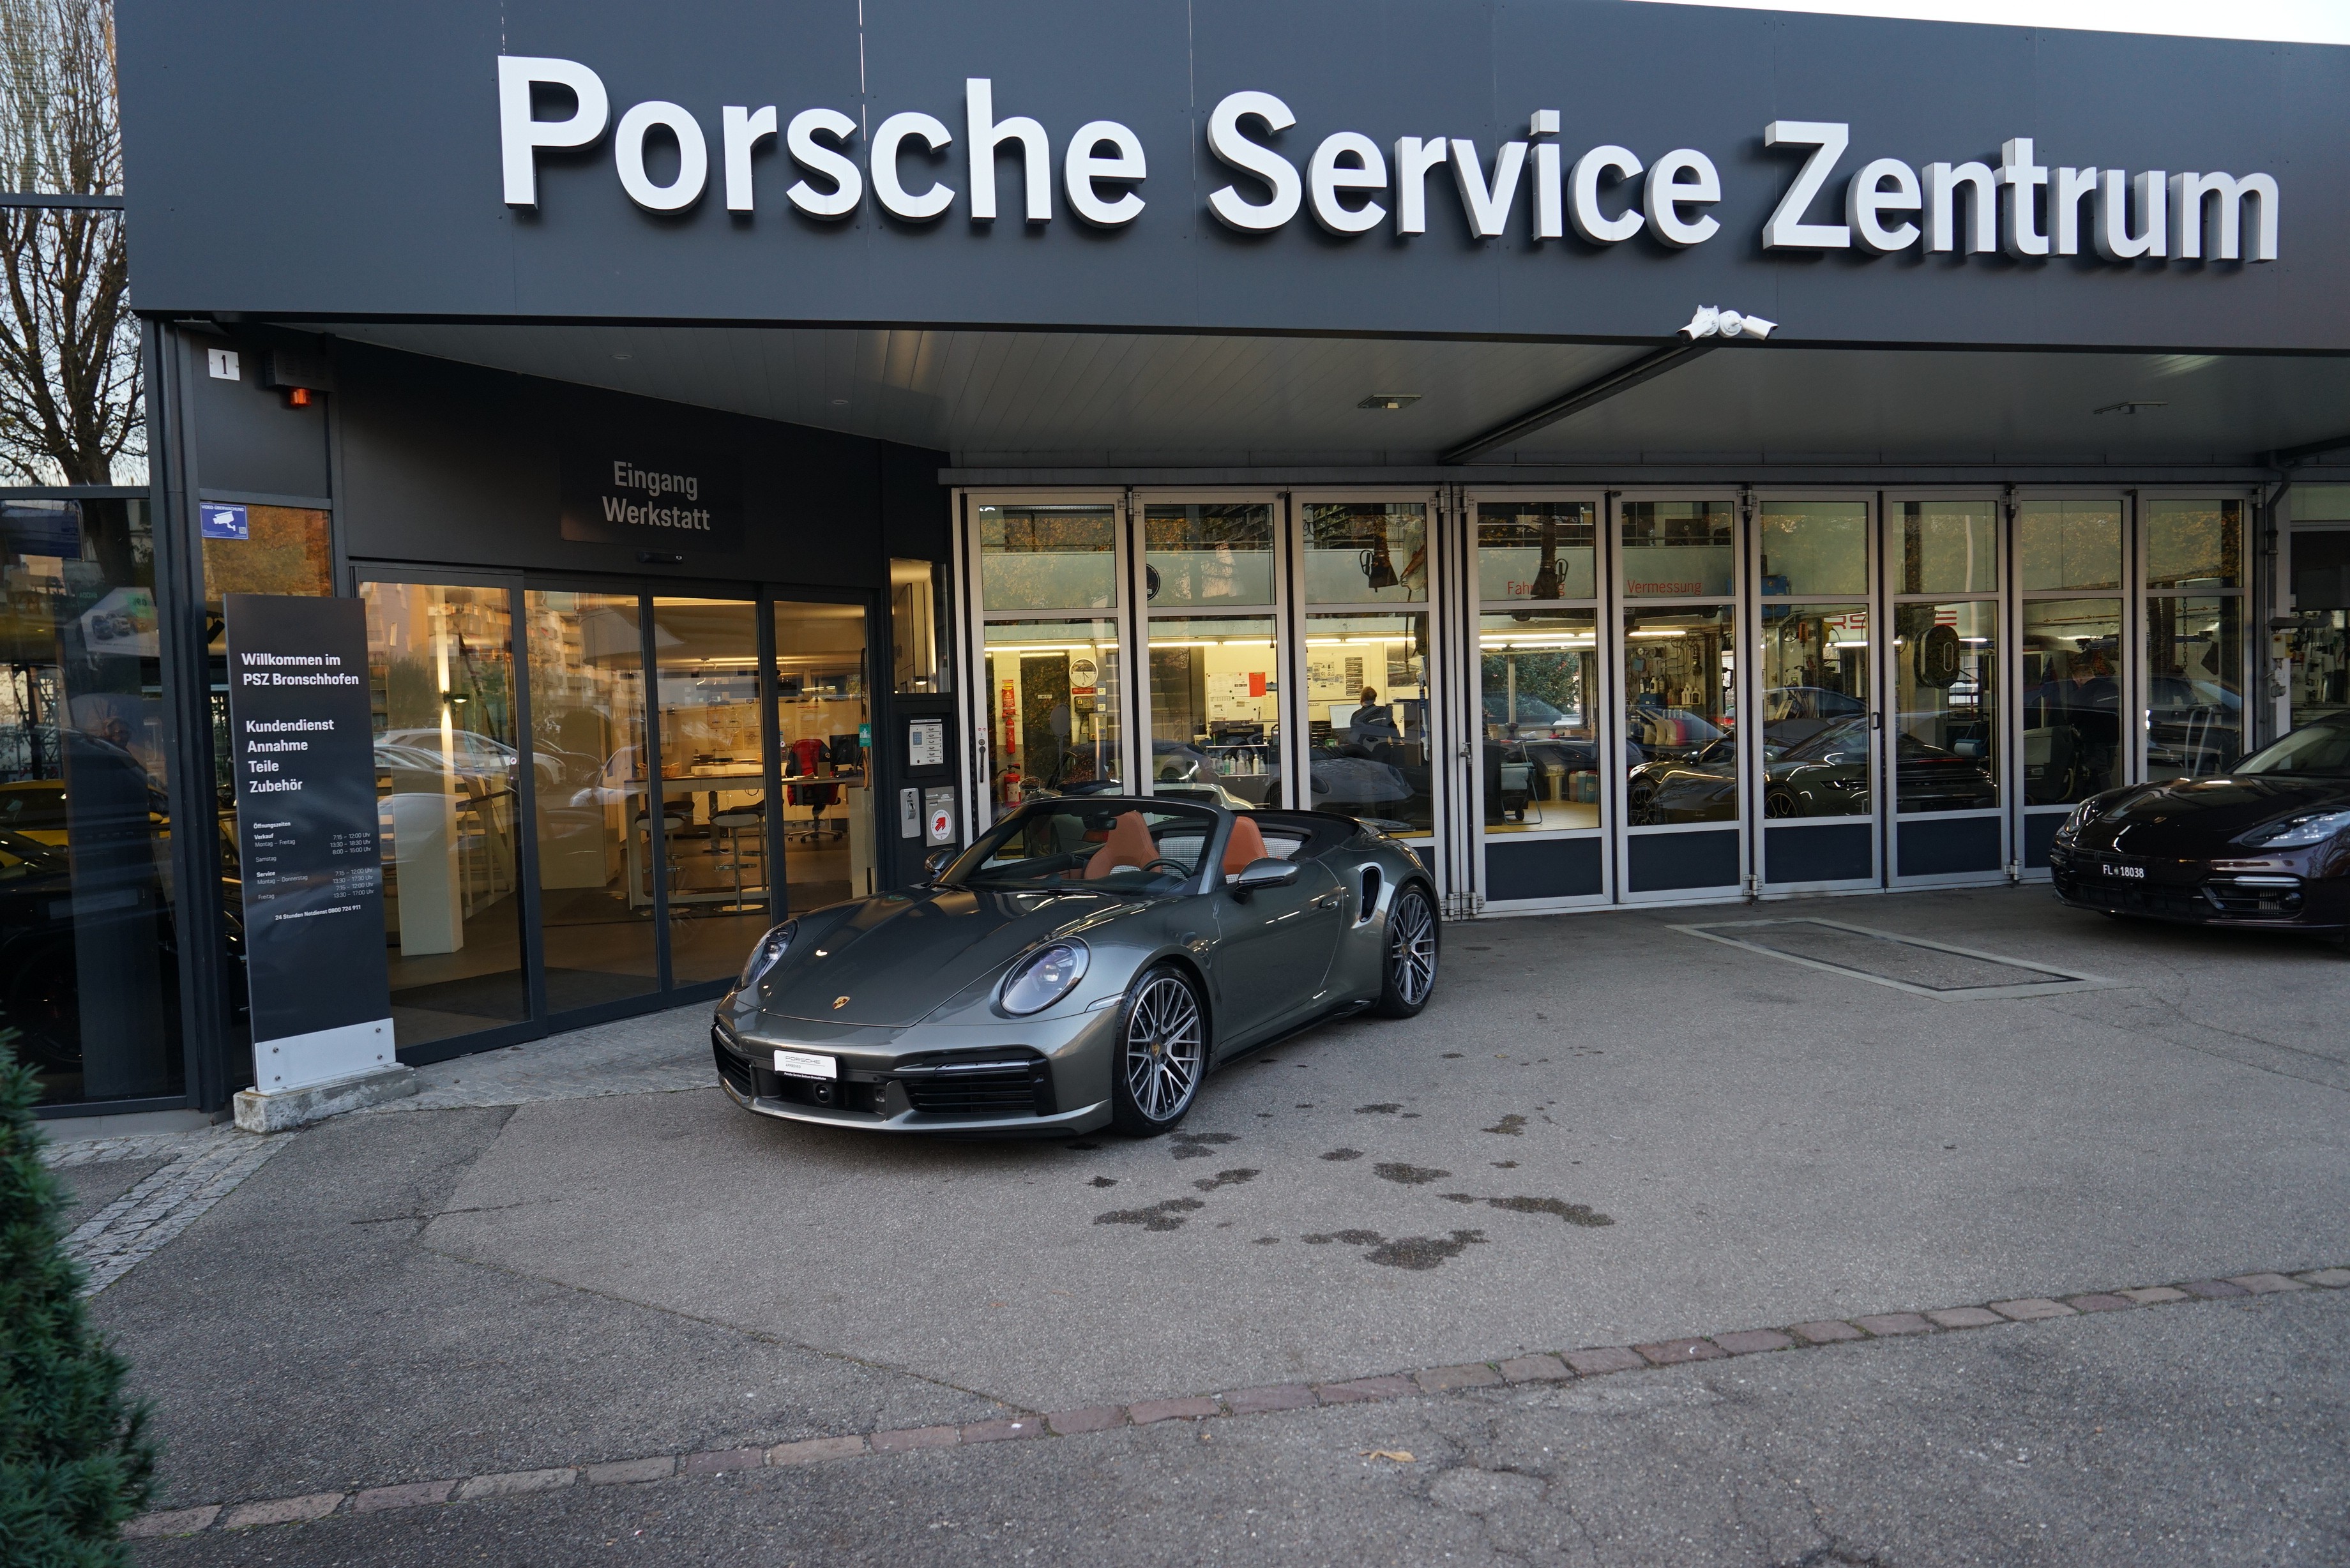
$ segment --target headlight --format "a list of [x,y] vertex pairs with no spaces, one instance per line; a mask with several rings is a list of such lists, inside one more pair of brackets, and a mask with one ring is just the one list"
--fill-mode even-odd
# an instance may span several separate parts
[[2251,846],[2267,848],[2304,846],[2318,844],[2350,826],[2350,810],[2305,815],[2255,829],[2242,836],[2239,842]]
[[2079,834],[2098,814],[2094,803],[2082,803],[2067,816],[2056,831],[2054,837],[2057,842],[2069,845],[2076,839]]
[[1009,974],[1003,987],[1001,1003],[1005,1012],[1018,1017],[1036,1013],[1062,999],[1085,976],[1089,960],[1088,949],[1082,942],[1067,941],[1053,943],[1021,961]]
[[757,985],[786,953],[796,931],[796,920],[784,922],[769,929],[754,946],[741,972],[736,990],[747,991]]

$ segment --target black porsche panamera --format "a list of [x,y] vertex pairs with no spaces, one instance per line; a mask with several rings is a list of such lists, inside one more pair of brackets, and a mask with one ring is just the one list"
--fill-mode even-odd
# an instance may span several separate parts
[[2066,904],[2112,914],[2199,924],[2272,929],[2325,937],[2350,947],[2350,715],[2307,725],[2242,761],[2225,775],[2151,783],[2105,792],[2082,804],[2058,830],[2049,855],[2055,889]]

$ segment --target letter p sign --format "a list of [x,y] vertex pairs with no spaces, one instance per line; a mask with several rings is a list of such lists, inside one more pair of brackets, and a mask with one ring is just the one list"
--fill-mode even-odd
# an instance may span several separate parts
[[[504,202],[510,206],[536,208],[535,152],[538,147],[566,149],[591,145],[604,133],[608,117],[608,98],[599,77],[584,65],[558,58],[500,56],[497,62]],[[577,99],[575,113],[566,120],[542,120],[532,118],[532,88],[540,84],[568,88]]]

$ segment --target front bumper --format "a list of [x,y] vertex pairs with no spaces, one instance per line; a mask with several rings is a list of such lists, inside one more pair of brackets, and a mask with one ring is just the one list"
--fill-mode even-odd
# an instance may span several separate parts
[[[712,1045],[721,1087],[743,1109],[782,1119],[883,1132],[1017,1135],[1087,1133],[1109,1124],[1107,1063],[1116,1012],[1108,1010],[1022,1032],[1029,1040],[989,1038],[1010,1031],[932,1028],[835,1030],[789,1019],[774,1027],[756,1016],[733,1018],[723,1006],[712,1025]],[[779,1073],[772,1066],[777,1048],[819,1053],[834,1059],[838,1077],[822,1080]]]
[[2306,876],[2299,866],[2147,860],[2058,846],[2049,853],[2051,877],[2059,898],[2069,906],[2187,924],[2278,929],[2328,937],[2350,929],[2350,880]]

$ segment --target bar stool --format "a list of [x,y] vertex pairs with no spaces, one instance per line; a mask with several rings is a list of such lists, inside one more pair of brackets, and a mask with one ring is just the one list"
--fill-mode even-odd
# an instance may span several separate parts
[[[740,806],[712,812],[710,824],[713,852],[722,855],[715,869],[732,872],[735,905],[741,905],[744,899],[743,870],[747,865],[754,866],[764,873],[765,863],[764,820],[764,800]],[[747,834],[750,848],[749,858],[744,856],[743,840]]]

